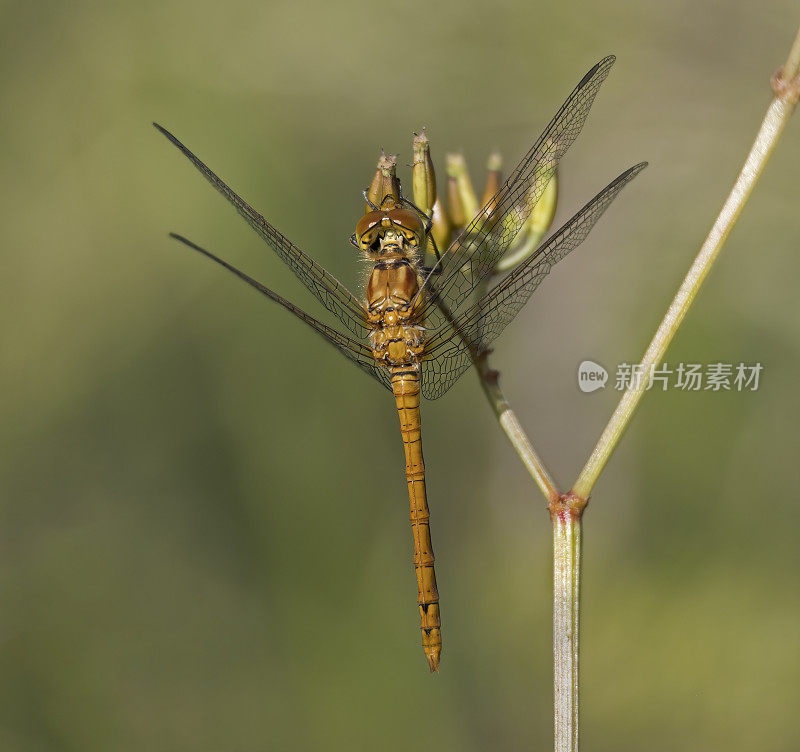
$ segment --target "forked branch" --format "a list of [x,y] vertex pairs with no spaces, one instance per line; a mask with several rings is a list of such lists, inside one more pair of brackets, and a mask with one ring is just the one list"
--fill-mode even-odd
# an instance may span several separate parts
[[574,494],[587,499],[650,383],[653,370],[658,366],[715,261],[758,180],[785,126],[796,107],[800,90],[800,29],[785,64],[771,79],[775,96],[768,109],[755,140],[734,185],[691,267],[668,309],[642,359],[638,373],[642,374],[642,379],[635,379],[625,392],[572,489]]
[[772,77],[772,86],[775,94],[742,169],[716,220],[656,332],[642,359],[639,372],[643,378],[633,383],[624,394],[584,467],[568,494],[559,494],[546,468],[536,453],[497,384],[497,373],[484,361],[478,368],[484,390],[510,441],[547,499],[553,524],[554,558],[554,752],[578,752],[579,682],[579,633],[582,512],[594,486],[649,385],[652,373],[662,359],[746,203],[800,98],[800,29],[796,37],[784,67]]

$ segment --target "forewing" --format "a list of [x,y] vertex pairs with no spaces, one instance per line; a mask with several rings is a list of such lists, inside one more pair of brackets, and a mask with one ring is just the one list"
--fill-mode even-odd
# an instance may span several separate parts
[[479,282],[486,278],[512,243],[543,193],[560,160],[580,133],[599,88],[607,77],[615,60],[615,56],[608,56],[589,70],[564,103],[541,135],[488,204],[495,207],[488,218],[483,208],[450,247],[426,279],[423,288],[427,297],[420,310],[427,328],[436,329],[445,322],[445,317],[436,304],[437,299],[443,302],[449,311],[456,314]]
[[391,379],[389,373],[375,361],[371,350],[363,344],[346,336],[316,319],[234,266],[182,236],[172,233],[171,237],[214,261],[225,268],[270,299],[282,306],[303,321],[356,365],[391,391]]
[[368,336],[369,330],[365,323],[365,313],[362,305],[348,289],[326,270],[284,236],[223,181],[173,135],[155,122],[156,128],[181,151],[214,188],[225,197],[256,232],[277,254],[305,286],[322,304],[329,311],[334,314],[351,333],[362,338]]
[[618,176],[555,233],[525,262],[511,272],[479,301],[448,321],[426,341],[421,374],[422,394],[429,399],[435,399],[443,395],[469,366],[501,333],[519,312],[554,265],[582,243],[598,220],[623,188],[645,167],[647,163],[640,163]]

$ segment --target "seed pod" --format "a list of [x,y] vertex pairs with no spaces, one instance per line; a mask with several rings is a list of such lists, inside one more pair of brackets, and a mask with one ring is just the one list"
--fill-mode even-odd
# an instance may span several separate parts
[[[382,151],[378,162],[378,166],[375,172],[367,192],[367,199],[375,204],[381,192],[383,181],[383,174],[380,166],[381,162],[385,157],[385,153]],[[372,208],[367,202],[365,212],[371,212]]]
[[425,128],[418,134],[414,134],[413,151],[412,180],[414,203],[430,217],[437,198],[436,179],[433,165],[430,155],[430,144]]
[[[550,179],[528,218],[520,231],[517,244],[502,257],[496,266],[496,272],[505,272],[517,266],[530,256],[538,247],[553,221],[557,204],[558,192],[558,179],[557,170],[554,168]],[[534,182],[530,192],[535,192],[538,185]]]
[[[400,185],[396,175],[397,155],[388,155],[382,150],[373,179],[367,192],[367,200],[378,207],[386,196],[390,195],[398,202],[400,197]],[[372,207],[367,203],[366,212],[372,211]]]
[[465,158],[461,153],[447,155],[447,176],[455,178],[455,188],[459,197],[462,209],[463,219],[461,223],[456,223],[455,217],[453,217],[454,226],[463,227],[475,217],[478,211],[477,199],[468,172]]
[[[433,207],[433,217],[432,215],[433,224],[431,234],[440,253],[442,253],[448,248],[450,241],[452,229],[448,218],[444,210],[441,200],[437,197]],[[433,252],[432,248],[428,249]]]
[[465,214],[455,176],[448,174],[447,181],[447,210],[454,230],[459,230],[463,228],[466,223]]
[[492,200],[500,188],[501,180],[501,175],[502,157],[498,151],[493,151],[490,155],[487,164],[487,178],[481,202],[484,214],[487,218],[487,224],[490,229],[496,224],[498,218],[492,216],[496,206],[496,202]]
[[557,168],[554,168],[551,179],[549,181],[526,223],[528,231],[533,235],[538,235],[538,243],[549,229],[552,223],[556,211],[558,195],[558,179]]

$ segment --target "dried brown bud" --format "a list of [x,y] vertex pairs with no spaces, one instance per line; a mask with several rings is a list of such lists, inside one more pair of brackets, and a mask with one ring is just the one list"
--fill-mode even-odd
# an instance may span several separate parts
[[[367,200],[378,207],[386,196],[390,195],[398,202],[400,197],[400,185],[396,175],[396,169],[397,155],[388,155],[382,150],[373,179],[367,192]],[[372,207],[367,203],[366,212],[372,211]]]

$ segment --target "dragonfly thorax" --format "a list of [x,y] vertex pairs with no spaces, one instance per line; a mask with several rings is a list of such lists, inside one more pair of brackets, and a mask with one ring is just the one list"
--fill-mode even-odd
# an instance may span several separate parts
[[372,269],[366,288],[368,316],[375,325],[386,325],[386,317],[396,315],[407,321],[411,315],[412,304],[419,290],[419,280],[417,270],[412,262],[402,254],[388,254],[379,258]]
[[370,341],[374,356],[378,360],[388,366],[411,366],[418,362],[424,343],[424,331],[422,327],[404,322],[405,317],[392,310],[384,313],[381,323],[371,334]]
[[[385,254],[378,258],[367,282],[367,306],[368,318],[373,328],[370,339],[374,357],[389,366],[414,364],[421,353],[424,340],[424,329],[415,320],[416,313],[414,302],[419,291],[419,280],[417,270],[411,260],[402,254]],[[388,245],[391,235],[386,240]]]

